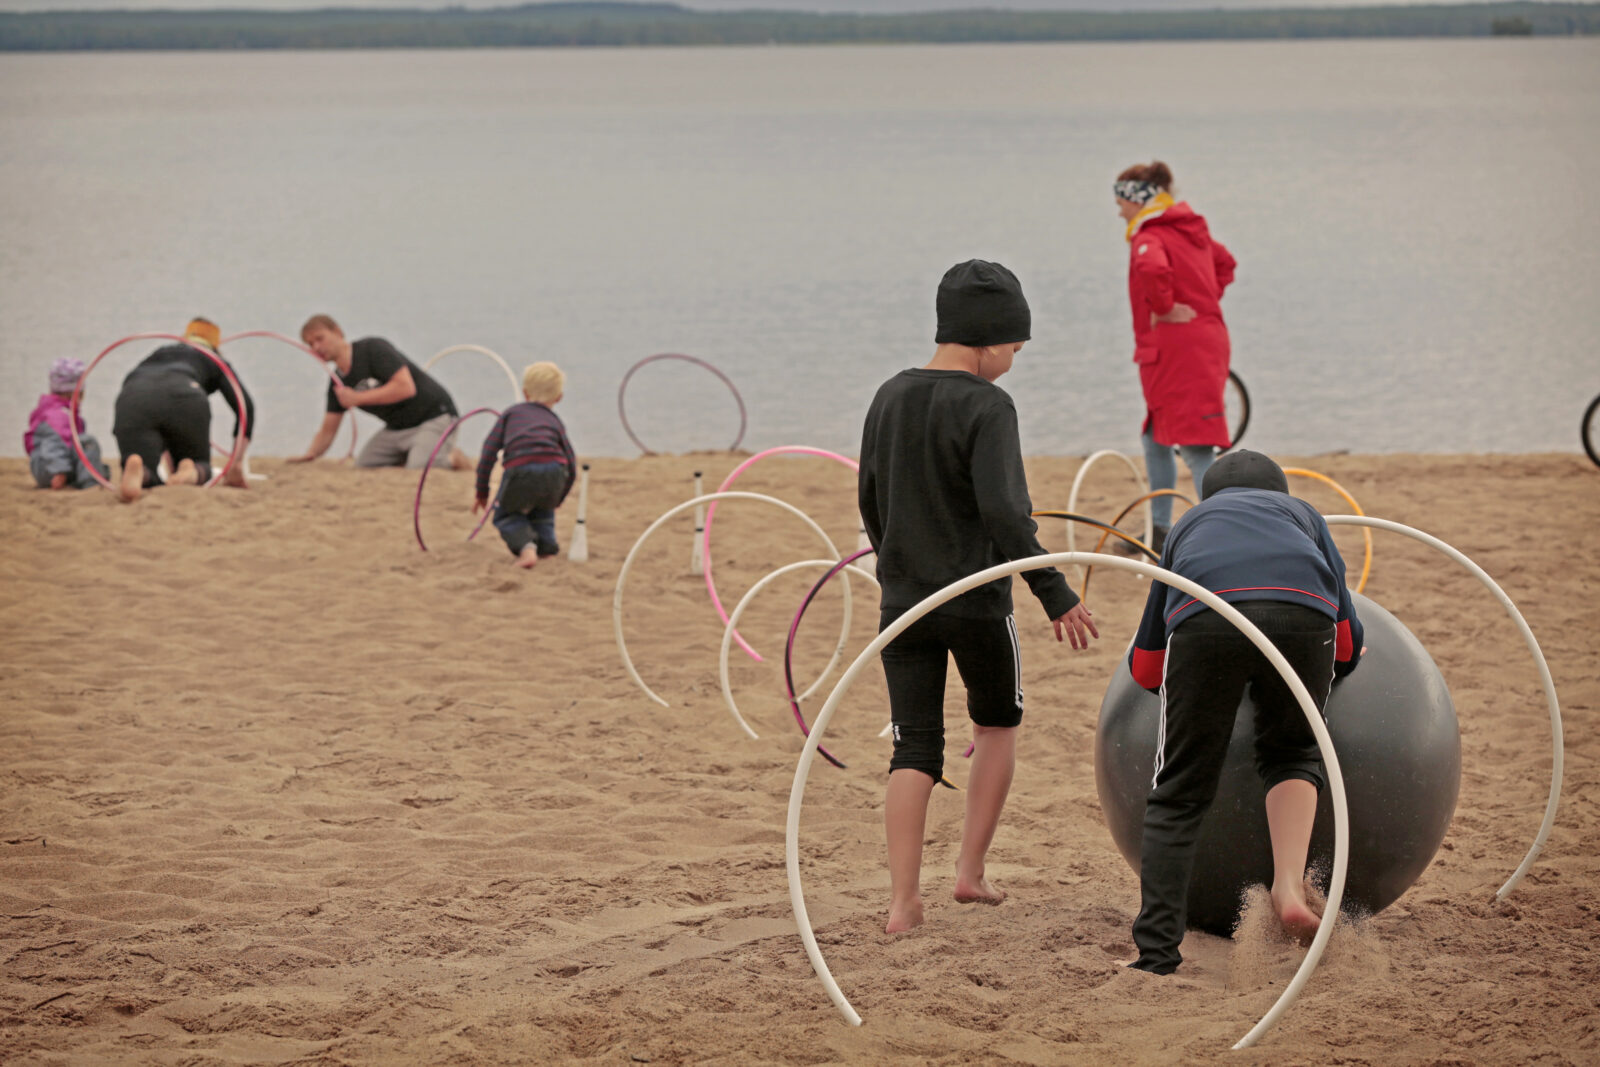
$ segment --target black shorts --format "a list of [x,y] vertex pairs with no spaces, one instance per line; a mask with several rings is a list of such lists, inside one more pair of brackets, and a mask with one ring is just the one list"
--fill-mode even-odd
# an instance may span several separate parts
[[[890,770],[910,768],[924,771],[937,778],[941,775],[944,738],[943,708],[949,658],[953,657],[967,692],[967,712],[976,725],[1008,729],[1019,725],[1023,715],[1023,693],[1020,680],[1020,654],[1013,616],[975,619],[934,613],[922,617],[881,651],[881,658],[887,682],[895,744]],[[901,615],[902,611],[884,611],[880,617],[880,632]]]

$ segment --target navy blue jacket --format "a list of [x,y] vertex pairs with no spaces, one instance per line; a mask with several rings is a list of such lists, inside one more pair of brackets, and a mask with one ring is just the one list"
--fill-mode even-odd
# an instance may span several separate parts
[[[1346,585],[1344,564],[1326,523],[1311,504],[1282,492],[1232,487],[1216,493],[1183,515],[1166,540],[1160,565],[1218,594],[1226,602],[1269,600],[1300,604],[1325,614],[1336,623],[1335,677],[1340,677],[1355,669],[1364,636]],[[1178,624],[1206,608],[1199,600],[1164,583],[1152,582],[1143,616],[1130,651],[1129,665],[1135,681],[1146,689],[1160,689],[1167,637]]]
[[481,499],[488,499],[490,479],[497,455],[503,452],[502,466],[508,470],[533,463],[561,463],[567,468],[567,481],[561,499],[569,493],[576,476],[575,455],[561,419],[546,405],[533,402],[522,402],[506,408],[485,439],[476,473],[476,496]]

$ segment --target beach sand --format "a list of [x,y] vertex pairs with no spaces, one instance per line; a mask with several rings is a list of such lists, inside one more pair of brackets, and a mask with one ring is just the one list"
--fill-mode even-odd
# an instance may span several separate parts
[[[1139,885],[1105,830],[1096,796],[1092,744],[1100,697],[1138,619],[1145,587],[1127,573],[1097,571],[1089,592],[1103,638],[1085,654],[1054,643],[1042,612],[1019,582],[1016,600],[1028,704],[1015,787],[991,857],[991,875],[1012,894],[1001,907],[958,906],[950,899],[961,795],[935,791],[925,861],[926,926],[889,939],[880,806],[888,749],[881,671],[869,666],[827,734],[849,768],[814,765],[800,834],[807,899],[823,952],[866,1025],[846,1026],[816,980],[795,931],[784,872],[784,820],[801,736],[781,695],[781,648],[791,615],[816,571],[769,586],[740,627],[766,660],[733,659],[732,684],[758,741],[741,734],[721,700],[716,664],[722,629],[690,564],[693,517],[681,515],[645,546],[628,580],[623,623],[639,673],[671,706],[655,706],[628,680],[612,636],[611,599],[623,556],[653,518],[690,496],[696,468],[712,490],[741,455],[593,459],[586,564],[557,559],[520,572],[491,528],[469,545],[470,473],[434,474],[423,506],[430,553],[412,540],[413,473],[256,460],[268,479],[242,491],[163,488],[126,507],[107,494],[32,491],[23,461],[0,461],[5,647],[0,734],[0,1062],[23,1064],[713,1063],[1576,1064],[1600,1063],[1600,739],[1600,474],[1581,455],[1280,457],[1337,478],[1371,514],[1421,527],[1468,553],[1506,588],[1541,641],[1562,700],[1567,740],[1562,810],[1544,853],[1508,901],[1491,899],[1534,840],[1550,783],[1550,727],[1536,668],[1502,608],[1463,570],[1418,543],[1378,532],[1367,590],[1427,645],[1451,688],[1464,736],[1461,797],[1445,844],[1421,880],[1387,911],[1339,929],[1301,1000],[1255,1050],[1227,1051],[1272,1004],[1302,957],[1255,907],[1235,941],[1192,933],[1176,977],[1124,972]],[[713,569],[729,607],[768,570],[829,553],[801,521],[767,505],[733,503],[714,520]],[[737,488],[773,494],[809,512],[843,549],[855,544],[854,475],[826,459],[766,459]],[[840,590],[826,591],[801,627],[795,670],[808,682],[824,667],[842,623]],[[1091,471],[1080,510],[1105,517],[1136,495],[1130,475],[1109,463]],[[1080,458],[1029,460],[1035,506],[1062,509]],[[858,581],[846,652],[853,657],[875,630],[875,596]],[[951,776],[964,782],[962,704],[949,698]],[[1347,509],[1326,486],[1297,480],[1295,488],[1329,514]],[[1354,573],[1360,572],[1361,534],[1336,534]],[[1044,522],[1045,547],[1064,548],[1062,523]],[[571,537],[575,500],[559,515],[562,540]]]

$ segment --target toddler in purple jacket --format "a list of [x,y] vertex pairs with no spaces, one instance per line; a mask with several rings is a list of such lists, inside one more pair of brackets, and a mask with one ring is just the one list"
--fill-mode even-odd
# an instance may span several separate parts
[[489,481],[498,456],[503,469],[500,493],[495,505],[494,524],[520,567],[531,568],[559,551],[553,514],[573,487],[576,469],[575,455],[561,419],[551,409],[563,396],[565,376],[556,363],[538,361],[525,369],[522,383],[526,402],[507,407],[485,439],[476,473],[474,515],[489,504]]
[[[85,365],[77,359],[61,358],[52,363],[49,374],[49,392],[40,396],[38,403],[30,415],[23,441],[32,474],[39,489],[88,488],[96,484],[94,474],[80,459],[72,445],[71,404],[72,394],[85,370]],[[104,478],[110,474],[101,459],[99,445],[93,437],[86,434],[84,422],[80,413],[75,421],[83,452]]]

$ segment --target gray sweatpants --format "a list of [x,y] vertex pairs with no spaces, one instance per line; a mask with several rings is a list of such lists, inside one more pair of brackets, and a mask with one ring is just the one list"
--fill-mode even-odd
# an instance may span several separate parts
[[[55,475],[64,473],[69,475],[69,485],[80,489],[92,487],[97,484],[93,475],[78,458],[70,440],[65,440],[48,425],[42,423],[34,430],[34,449],[29,455],[30,470],[38,488],[48,488]],[[109,477],[109,471],[102,461],[98,442],[91,435],[79,435],[86,456],[103,477]]]
[[[456,419],[455,415],[441,414],[414,427],[398,430],[385,428],[374,435],[361,450],[356,459],[356,466],[361,468],[400,467],[421,469],[428,464],[428,459],[441,437]],[[452,432],[451,440],[438,450],[432,465],[436,468],[449,467],[449,456],[455,436]]]

